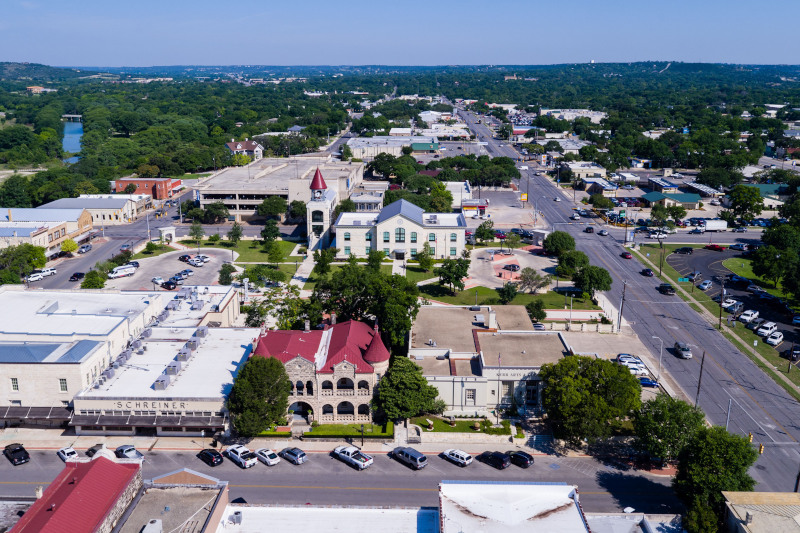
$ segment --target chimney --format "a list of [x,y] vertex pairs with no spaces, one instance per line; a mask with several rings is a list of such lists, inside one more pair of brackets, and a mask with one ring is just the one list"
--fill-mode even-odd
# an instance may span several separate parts
[[336,313],[331,313],[330,319],[330,323],[331,325],[335,325],[337,316]]
[[39,485],[40,486],[36,486],[35,491],[35,495],[36,499],[41,499],[43,495],[43,486]]
[[310,320],[306,319],[304,322],[304,330],[305,332],[309,332],[310,330]]
[[231,138],[231,142],[235,142],[235,138]]

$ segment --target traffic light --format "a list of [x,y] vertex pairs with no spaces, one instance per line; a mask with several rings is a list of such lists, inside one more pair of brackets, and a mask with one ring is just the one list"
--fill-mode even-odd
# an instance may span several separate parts
[[761,444],[759,446],[759,454],[763,454],[764,450],[764,446],[765,445]]
[[753,436],[751,432],[748,435],[748,441],[752,443],[753,439]]

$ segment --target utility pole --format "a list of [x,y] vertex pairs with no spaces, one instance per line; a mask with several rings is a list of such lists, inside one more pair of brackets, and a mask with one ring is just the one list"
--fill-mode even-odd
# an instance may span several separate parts
[[718,329],[721,330],[722,328],[722,306],[725,296],[725,283],[724,278],[723,276],[721,283],[721,287],[720,300],[719,305],[720,303],[719,316]]
[[695,402],[695,406],[696,408],[698,404],[701,387],[703,373],[704,361],[706,353],[704,350],[703,355],[701,361],[701,366],[696,396]]
[[621,298],[619,313],[618,318],[618,326],[617,331],[619,332],[621,329],[621,323],[624,306],[626,286],[627,286],[627,280],[623,280],[623,290]]

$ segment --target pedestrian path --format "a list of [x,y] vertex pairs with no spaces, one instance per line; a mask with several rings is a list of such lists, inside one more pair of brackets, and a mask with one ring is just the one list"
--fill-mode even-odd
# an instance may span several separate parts
[[309,255],[306,259],[301,262],[296,272],[289,283],[302,289],[306,282],[307,282],[314,267],[314,262],[313,257]]
[[404,260],[394,259],[392,265],[392,274],[404,276],[406,275],[406,264]]

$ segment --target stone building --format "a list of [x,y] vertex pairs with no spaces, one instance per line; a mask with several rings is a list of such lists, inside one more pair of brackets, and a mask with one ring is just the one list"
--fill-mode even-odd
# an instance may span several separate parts
[[289,410],[308,419],[323,422],[364,423],[372,421],[370,406],[375,386],[388,369],[390,354],[382,342],[377,326],[373,328],[363,322],[348,321],[318,330],[292,331],[285,330],[267,331],[259,339],[253,354],[265,357],[275,357],[283,363],[293,384],[289,400]]

